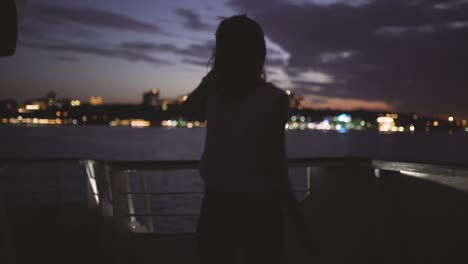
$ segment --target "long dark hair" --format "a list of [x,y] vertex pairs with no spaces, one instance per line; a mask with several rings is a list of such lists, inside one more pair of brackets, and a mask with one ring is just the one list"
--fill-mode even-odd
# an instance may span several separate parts
[[245,15],[237,15],[222,20],[217,29],[216,34],[216,41],[211,60],[216,89],[226,100],[230,101],[240,98],[249,93],[257,87],[259,83],[265,82],[265,78],[264,67],[266,55],[266,46],[263,31],[259,24]]

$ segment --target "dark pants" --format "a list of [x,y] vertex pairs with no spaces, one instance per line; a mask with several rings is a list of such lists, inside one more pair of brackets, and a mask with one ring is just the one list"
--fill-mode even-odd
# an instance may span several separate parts
[[278,263],[282,263],[284,247],[284,228],[282,208],[282,204],[279,198],[241,193],[232,193],[207,191],[203,199],[197,231],[198,235],[201,264],[224,263],[226,264],[235,263],[238,258],[244,260],[240,263],[267,263],[271,264]]

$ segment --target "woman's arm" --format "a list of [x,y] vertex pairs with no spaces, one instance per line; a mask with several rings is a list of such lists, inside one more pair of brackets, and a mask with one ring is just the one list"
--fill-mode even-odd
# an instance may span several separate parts
[[279,108],[280,112],[279,117],[281,121],[282,128],[281,132],[280,151],[282,156],[281,165],[281,178],[283,193],[283,199],[287,216],[291,219],[293,224],[295,227],[298,238],[303,244],[306,250],[312,257],[316,257],[319,253],[318,246],[316,239],[307,226],[304,214],[300,208],[294,192],[289,183],[289,171],[286,147],[286,133],[284,127],[290,116],[289,97],[285,93],[280,102]]
[[190,120],[206,120],[206,114],[205,112],[207,96],[208,96],[209,88],[213,80],[213,74],[211,70],[202,80],[195,90],[189,95],[187,99],[182,106],[183,115]]

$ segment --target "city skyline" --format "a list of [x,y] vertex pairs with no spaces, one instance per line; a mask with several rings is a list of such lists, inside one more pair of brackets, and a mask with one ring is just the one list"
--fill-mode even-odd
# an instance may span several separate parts
[[306,107],[318,109],[330,108],[347,110],[358,109],[414,112],[447,116],[467,117],[468,77],[464,72],[468,65],[468,51],[464,47],[468,42],[468,2],[456,0],[441,3],[432,1],[300,0],[249,1],[241,0],[219,1],[94,1],[42,0],[38,1],[26,1],[22,13],[18,50],[14,57],[0,59],[0,98],[21,101],[37,98],[49,91],[85,101],[92,95],[101,95],[106,103],[139,103],[143,92],[158,88],[164,98],[175,98],[194,89],[209,68],[208,63],[214,38],[213,34],[221,18],[243,12],[254,18],[263,26],[268,46],[267,79],[282,88],[304,96]]

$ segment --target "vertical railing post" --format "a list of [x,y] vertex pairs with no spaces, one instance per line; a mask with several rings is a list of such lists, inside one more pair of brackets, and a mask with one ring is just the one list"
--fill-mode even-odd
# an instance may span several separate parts
[[307,184],[307,196],[311,195],[310,194],[311,184],[311,167],[309,166],[307,166],[307,180],[306,178]]
[[154,226],[152,213],[151,202],[151,198],[148,192],[147,179],[146,175],[142,173],[141,175],[141,179],[142,187],[144,194],[145,206],[147,217],[147,224],[149,232],[154,232]]
[[92,160],[84,160],[83,162],[85,166],[87,178],[88,206],[92,207],[90,208],[95,208],[99,207],[99,193],[96,178],[96,171],[95,169],[97,162],[96,162]]
[[135,212],[133,197],[133,195],[131,191],[131,184],[129,176],[129,173],[131,173],[134,171],[127,171],[129,172],[125,173],[125,191],[127,195],[126,196],[127,200],[128,212],[130,216],[130,221],[131,223],[135,223],[136,221],[136,217],[134,216]]
[[112,186],[110,174],[111,174],[111,168],[109,164],[102,162],[98,162],[96,168],[95,175],[98,194],[99,199],[100,203],[99,202],[102,217],[112,217],[114,214],[114,209],[113,211],[114,204],[112,192]]

